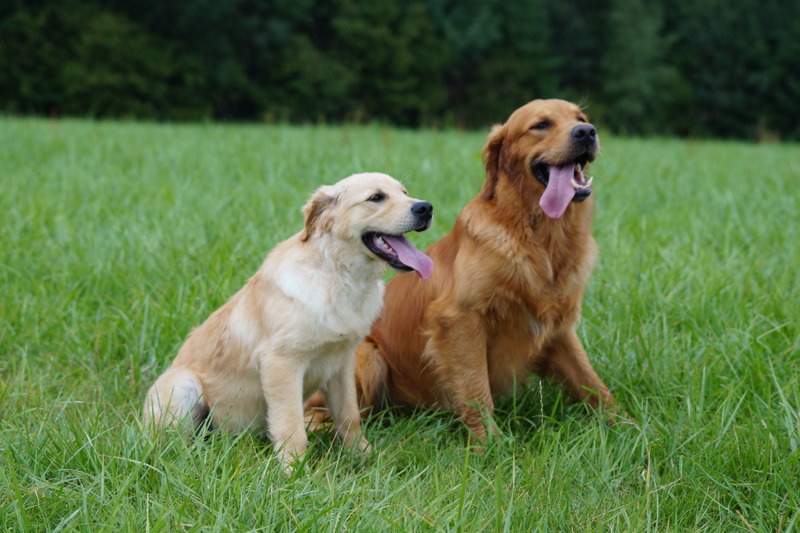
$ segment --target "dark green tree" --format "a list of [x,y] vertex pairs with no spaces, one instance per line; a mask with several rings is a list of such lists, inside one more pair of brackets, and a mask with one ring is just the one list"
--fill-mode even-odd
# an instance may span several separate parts
[[449,52],[437,35],[424,5],[419,3],[403,4],[404,10],[396,0],[342,0],[331,24],[334,34],[331,49],[331,56],[353,73],[353,94],[356,98],[356,113],[368,119],[385,118],[396,124],[412,126],[428,122],[443,111],[447,95],[442,67],[448,62]]
[[548,14],[542,2],[526,0],[504,0],[496,3],[496,11],[500,19],[500,41],[486,51],[474,68],[466,94],[465,108],[462,112],[469,115],[471,125],[482,125],[501,122],[516,108],[532,99],[558,96],[556,89],[557,81],[554,59],[548,47],[551,34],[551,25]]
[[548,49],[551,55],[557,79],[557,96],[585,105],[594,120],[598,120],[602,112],[601,77],[601,61],[606,45],[607,34],[615,30],[606,27],[606,15],[609,9],[609,0],[572,0],[563,2],[547,2],[547,7],[551,29]]
[[407,127],[442,122],[481,128],[504,119],[513,109],[535,97],[559,97],[582,103],[595,121],[627,134],[710,135],[721,137],[800,139],[797,117],[800,106],[800,3],[783,0],[743,0],[732,3],[719,0],[568,0],[560,3],[535,0],[190,0],[175,3],[158,0],[6,0],[0,6],[0,112],[169,119],[301,120],[384,120]]
[[759,0],[743,0],[733,3],[716,0],[705,0],[696,2],[681,2],[668,12],[667,25],[677,38],[672,50],[672,61],[691,88],[692,98],[684,113],[693,120],[688,134],[746,138],[754,138],[759,124],[768,123],[775,117],[767,117],[766,109],[781,82],[773,71],[776,57],[784,45],[791,45],[789,40],[778,44],[775,38],[774,28],[787,28],[790,2],[763,2]]
[[503,121],[513,109],[534,98],[555,95],[557,82],[555,56],[550,52],[548,43],[551,33],[549,15],[543,2],[519,0],[425,0],[436,26],[453,54],[446,75],[450,96],[450,109],[459,125],[475,127]]
[[82,24],[71,55],[62,68],[65,93],[67,97],[62,106],[63,112],[70,114],[111,117],[194,119],[210,116],[211,108],[204,105],[200,96],[204,82],[201,67],[190,58],[181,58],[172,52],[170,44],[152,36],[143,29],[121,16],[102,11],[93,14]]
[[[79,17],[82,10],[66,1],[63,5],[48,5],[33,9],[22,7],[6,14],[0,21],[0,109],[7,112],[41,114],[58,114],[66,98],[62,66],[71,56],[70,44],[79,33]],[[76,16],[69,16],[77,11]]]
[[767,64],[766,72],[769,85],[765,99],[763,117],[759,118],[760,133],[769,134],[773,132],[795,141],[800,140],[800,108],[800,42],[800,4],[796,2],[775,3],[765,5],[767,22],[771,27],[768,37],[771,59]]
[[608,124],[616,133],[663,134],[670,133],[670,115],[675,103],[689,98],[688,88],[679,75],[677,69],[666,62],[669,43],[662,33],[662,13],[659,6],[645,0],[612,0],[606,24],[608,30],[600,63],[602,84],[601,88],[602,102],[596,118]]

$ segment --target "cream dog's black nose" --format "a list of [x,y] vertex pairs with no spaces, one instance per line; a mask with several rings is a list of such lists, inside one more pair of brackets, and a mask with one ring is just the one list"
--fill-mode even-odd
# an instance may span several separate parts
[[412,205],[411,209],[413,213],[419,217],[424,218],[428,218],[432,217],[433,207],[429,202],[422,201],[416,203]]
[[411,208],[412,213],[416,216],[421,225],[416,231],[423,231],[430,226],[433,214],[433,207],[429,202],[421,201],[413,204]]

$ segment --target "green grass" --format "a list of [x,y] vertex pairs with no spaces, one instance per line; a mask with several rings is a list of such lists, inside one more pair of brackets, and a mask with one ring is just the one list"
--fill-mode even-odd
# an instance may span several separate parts
[[479,155],[486,133],[407,131],[374,127],[184,126],[5,119],[0,120],[0,529],[14,531],[377,531],[799,531],[800,525],[800,291],[799,274],[800,151],[797,146],[605,138],[603,154],[593,166],[597,196],[595,230],[602,255],[585,297],[581,335],[597,369],[636,424],[607,427],[599,416],[564,397],[558,387],[536,380],[499,404],[496,418],[502,433],[480,456],[467,451],[466,431],[450,415],[438,413],[388,414],[366,423],[374,453],[365,460],[342,451],[330,434],[314,435],[309,456],[301,471],[285,477],[266,444],[249,436],[214,435],[209,439],[152,441],[144,436],[138,416],[146,389],[171,360],[186,334],[244,283],[274,244],[299,230],[302,204],[315,187],[363,170],[382,170],[404,180],[412,195],[434,202],[437,217],[431,231],[412,237],[422,247],[447,232],[461,206],[478,191],[483,179]]

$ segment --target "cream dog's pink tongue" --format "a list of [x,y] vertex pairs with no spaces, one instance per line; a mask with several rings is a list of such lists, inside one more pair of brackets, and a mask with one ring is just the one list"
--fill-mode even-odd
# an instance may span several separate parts
[[403,236],[392,236],[384,235],[383,238],[394,250],[397,254],[400,261],[405,265],[415,270],[422,279],[426,280],[431,276],[433,269],[433,261],[425,254],[417,249]]
[[549,168],[549,181],[545,190],[540,199],[540,206],[548,217],[556,219],[562,217],[575,194],[575,190],[571,182],[574,175],[575,167],[575,163],[571,164],[559,166],[551,165]]

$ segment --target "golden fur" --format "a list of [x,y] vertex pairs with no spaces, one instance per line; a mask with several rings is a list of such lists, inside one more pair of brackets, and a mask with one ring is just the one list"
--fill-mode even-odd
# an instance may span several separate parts
[[170,366],[149,390],[144,407],[144,420],[157,426],[174,426],[190,432],[199,428],[203,422],[235,432],[250,429],[270,436],[285,466],[307,449],[302,400],[318,388],[325,390],[338,434],[346,444],[365,450],[369,446],[361,433],[354,381],[354,350],[381,310],[383,291],[382,274],[387,264],[366,247],[363,235],[376,232],[396,235],[430,226],[431,204],[410,198],[400,183],[383,173],[356,174],[333,185],[319,188],[304,208],[304,230],[274,247],[256,274],[232,298],[192,332]]
[[[480,193],[463,208],[451,232],[426,250],[436,265],[431,280],[422,281],[412,276],[397,276],[387,284],[383,313],[357,350],[356,377],[360,407],[396,405],[435,407],[456,411],[479,441],[486,439],[485,425],[493,410],[493,397],[506,393],[533,372],[562,384],[570,394],[596,408],[601,402],[610,406],[614,400],[605,383],[597,376],[575,331],[580,316],[582,296],[598,253],[591,231],[592,198],[570,203],[560,218],[547,217],[538,203],[546,187],[534,177],[534,165],[566,165],[580,160],[584,170],[600,149],[594,129],[576,105],[560,100],[536,100],[515,111],[504,125],[494,128],[483,151],[487,179]],[[322,403],[317,396],[306,406],[311,407]]]

